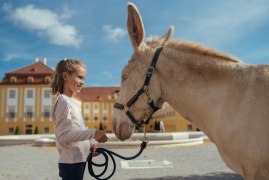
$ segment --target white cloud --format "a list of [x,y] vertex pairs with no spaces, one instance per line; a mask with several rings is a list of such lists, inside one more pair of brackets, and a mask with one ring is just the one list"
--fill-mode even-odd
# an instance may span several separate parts
[[102,73],[107,77],[111,79],[113,78],[113,77],[112,73],[105,71]]
[[103,29],[107,34],[107,36],[108,40],[116,42],[120,39],[122,38],[127,34],[126,30],[123,29],[118,27],[114,28],[112,26],[108,25],[104,25],[103,28]]
[[4,61],[10,61],[19,57],[18,55],[14,54],[6,54],[4,58]]
[[49,42],[53,44],[67,46],[78,47],[82,41],[82,39],[78,37],[78,33],[75,27],[71,25],[65,24],[60,20],[69,17],[65,15],[59,15],[47,9],[43,9],[37,8],[32,5],[29,5],[12,10],[9,5],[5,5],[5,10],[9,15],[10,19],[19,26],[28,30],[35,32],[40,36],[48,38]]

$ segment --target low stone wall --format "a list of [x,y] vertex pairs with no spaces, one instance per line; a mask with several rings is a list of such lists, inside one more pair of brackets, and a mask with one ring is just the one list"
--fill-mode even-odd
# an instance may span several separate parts
[[[203,142],[208,139],[203,132],[178,132],[176,133],[147,133],[147,137],[149,140],[148,146],[154,146],[175,145],[189,145],[205,143]],[[55,134],[45,134],[43,135],[18,135],[4,136],[0,136],[0,146],[16,145],[25,144],[32,144],[36,146],[55,146]],[[142,133],[134,133],[130,139],[125,141],[119,141],[114,134],[107,134],[108,138],[108,142],[98,144],[98,147],[111,147],[111,148],[139,146],[141,143],[142,138],[143,140],[144,134]]]
[[55,135],[53,134],[41,134],[39,135],[14,135],[0,136],[0,146],[16,145],[27,144],[32,144],[36,141],[35,140],[43,138],[55,139]]

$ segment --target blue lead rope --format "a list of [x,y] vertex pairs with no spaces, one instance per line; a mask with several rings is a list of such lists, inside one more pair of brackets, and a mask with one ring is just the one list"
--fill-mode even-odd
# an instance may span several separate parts
[[[87,159],[88,163],[88,168],[89,174],[93,177],[98,180],[106,180],[112,177],[114,174],[116,170],[116,164],[113,155],[125,160],[131,160],[137,158],[143,151],[146,147],[148,141],[144,139],[141,144],[141,147],[139,152],[135,155],[131,157],[125,157],[104,148],[97,148],[96,152],[102,154],[105,159],[105,162],[100,164],[95,163],[92,161],[93,155],[92,157],[92,153],[90,153]],[[113,163],[113,170],[111,174],[105,178],[101,178],[106,172],[108,167],[109,157],[108,157],[109,155]],[[96,175],[93,170],[93,166],[98,167],[104,167],[103,171],[99,174]]]

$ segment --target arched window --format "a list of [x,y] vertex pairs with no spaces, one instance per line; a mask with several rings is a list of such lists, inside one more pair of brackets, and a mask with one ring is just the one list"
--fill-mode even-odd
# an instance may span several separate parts
[[15,83],[17,80],[18,79],[14,76],[13,76],[11,77],[10,78],[10,83]]
[[27,79],[28,84],[29,83],[33,83],[34,79],[33,77],[29,76]]
[[51,79],[50,76],[46,76],[45,78],[45,82],[48,83],[50,83]]

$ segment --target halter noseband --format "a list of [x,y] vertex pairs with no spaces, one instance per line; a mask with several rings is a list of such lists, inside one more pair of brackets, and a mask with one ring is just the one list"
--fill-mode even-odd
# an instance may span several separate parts
[[[149,123],[150,119],[154,113],[160,109],[160,108],[155,105],[153,100],[150,97],[148,91],[148,87],[151,77],[155,70],[155,67],[161,51],[162,51],[163,47],[158,47],[155,52],[151,63],[150,66],[149,66],[145,76],[146,76],[143,86],[138,91],[129,101],[128,100],[127,107],[130,109],[131,106],[136,102],[140,95],[142,95],[144,92],[148,98],[148,104],[153,110],[153,111],[146,120],[143,120],[139,122],[137,121],[129,110],[127,110],[126,114],[132,122],[134,124],[139,127],[142,127],[143,124],[147,125]],[[115,103],[113,107],[121,110],[124,110],[124,105],[119,103]]]

